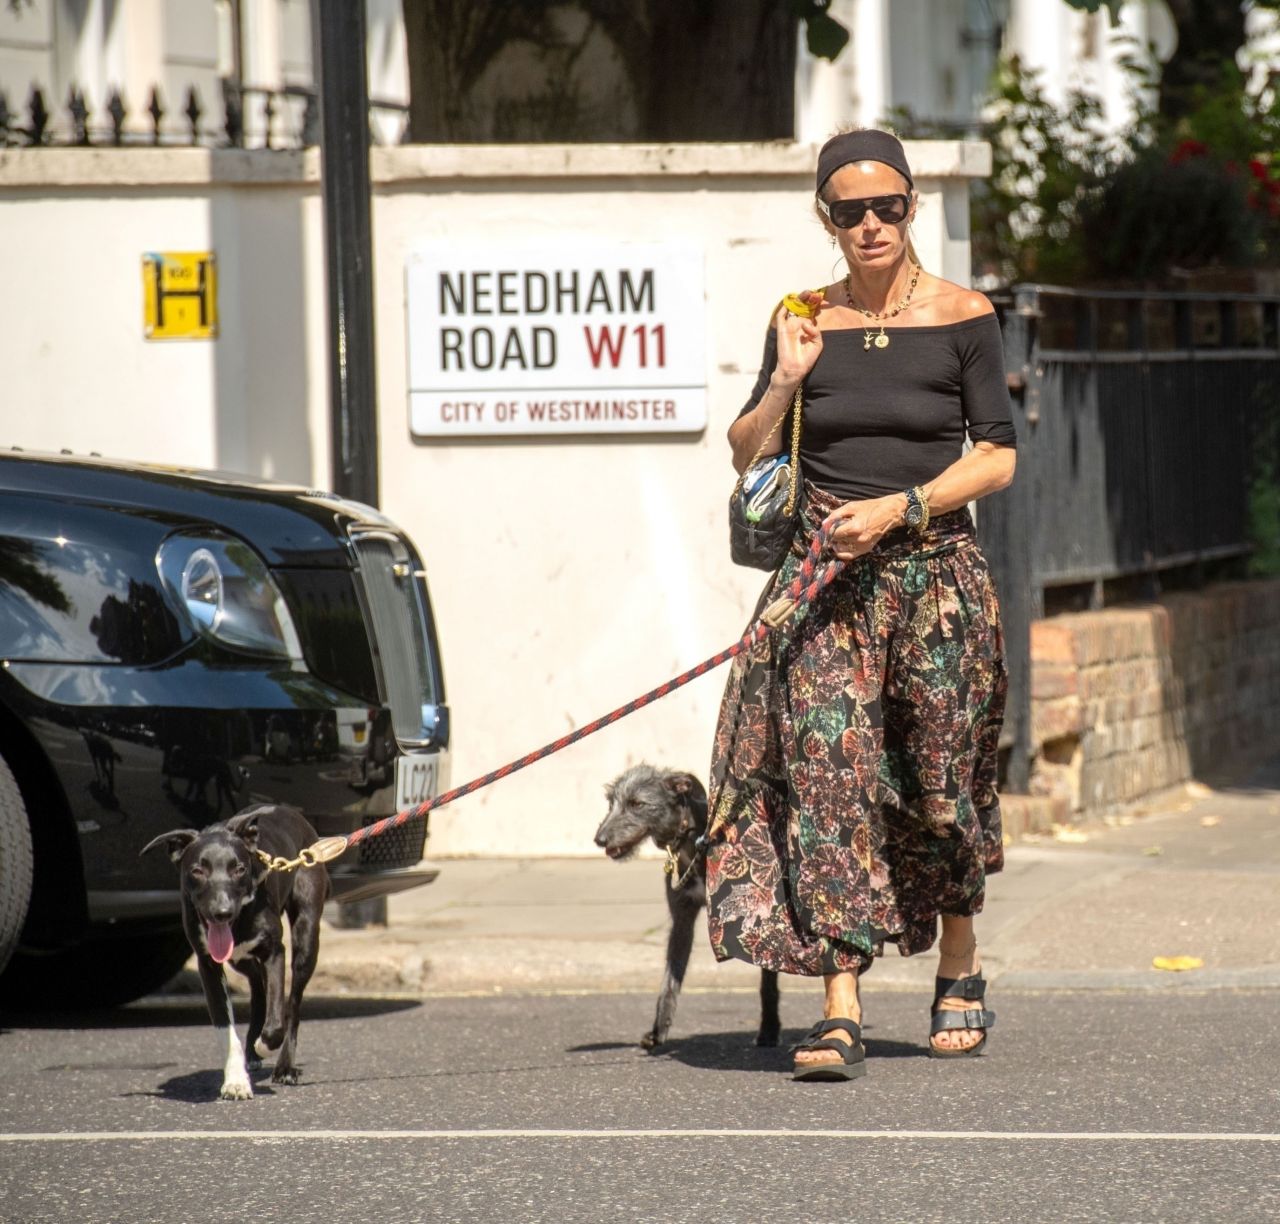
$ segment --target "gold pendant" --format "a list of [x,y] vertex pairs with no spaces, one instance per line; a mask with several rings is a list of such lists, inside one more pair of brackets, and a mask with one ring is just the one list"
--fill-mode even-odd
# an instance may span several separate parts
[[890,340],[883,328],[880,333],[875,339],[874,343],[877,348],[882,349],[886,348],[889,344]]
[[869,351],[871,347],[872,337],[870,331],[864,331],[864,351]]

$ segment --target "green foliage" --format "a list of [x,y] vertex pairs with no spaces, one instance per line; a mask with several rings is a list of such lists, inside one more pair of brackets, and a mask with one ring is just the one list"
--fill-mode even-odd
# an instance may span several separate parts
[[831,60],[835,60],[850,40],[850,33],[844,25],[829,15],[830,0],[789,0],[790,6],[797,18],[805,23],[806,31],[806,41],[808,49],[815,57]]
[[1250,516],[1250,537],[1256,549],[1250,557],[1249,571],[1252,576],[1265,577],[1280,577],[1280,470],[1270,463],[1260,465],[1260,472],[1251,484],[1249,508]]
[[1090,95],[1073,90],[1061,109],[1046,98],[1036,74],[1024,71],[1015,59],[999,73],[991,120],[995,161],[993,176],[985,191],[980,191],[977,210],[985,242],[993,241],[995,249],[984,253],[990,258],[1000,257],[1020,279],[1059,281],[1082,262],[1079,210],[1103,178],[1115,155],[1109,138],[1103,134],[1101,104]]
[[1280,265],[1280,158],[1275,154],[1280,137],[1280,103],[1274,90],[1252,96],[1240,71],[1231,64],[1223,68],[1218,89],[1193,89],[1191,109],[1174,122],[1149,112],[1143,118],[1141,139],[1130,139],[1120,159],[1081,209],[1081,227],[1088,254],[1081,271],[1094,279],[1160,280],[1182,271],[1207,267],[1245,268]]
[[1280,414],[1274,401],[1269,399],[1267,385],[1260,381],[1253,387],[1246,413],[1252,432],[1253,469],[1249,487],[1250,538],[1255,547],[1250,559],[1250,574],[1261,577],[1280,577]]
[[[1167,283],[1186,271],[1208,267],[1243,268],[1280,265],[1280,95],[1274,88],[1252,96],[1235,66],[1222,69],[1219,88],[1193,90],[1191,110],[1172,121],[1141,101],[1150,96],[1155,77],[1141,55],[1128,60],[1138,107],[1135,121],[1117,137],[1104,134],[1099,100],[1076,91],[1062,105],[1047,98],[1037,72],[1024,69],[1015,57],[1000,63],[981,132],[993,149],[993,176],[973,186],[972,215],[973,266],[982,285],[1031,281],[1072,285],[1124,282]],[[900,134],[922,138],[944,134],[900,111],[892,118]]]
[[1181,159],[1158,146],[1139,151],[1132,160],[1117,165],[1080,209],[1079,230],[1082,256],[1072,271],[1094,281],[1158,281],[1172,271],[1211,267],[1246,267],[1253,262],[1261,239],[1259,218],[1248,206],[1244,177],[1225,172],[1219,158],[1201,155]]
[[[1001,62],[993,81],[992,96],[979,134],[992,145],[993,169],[990,179],[974,183],[971,206],[973,263],[976,271],[986,282],[1043,281],[1066,284],[1076,280],[1086,257],[1079,222],[1082,205],[1099,189],[1119,155],[1114,141],[1103,132],[1101,102],[1085,92],[1072,91],[1062,107],[1046,96],[1037,71],[1024,69],[1016,56]],[[904,110],[893,116],[899,134],[915,139],[938,135]]]
[[1268,150],[1273,158],[1280,145],[1280,92],[1273,87],[1256,94],[1249,93],[1245,77],[1235,64],[1224,67],[1222,88],[1218,90],[1199,89],[1194,92],[1194,110],[1162,133],[1167,141],[1191,140],[1203,143],[1225,160],[1243,163]]

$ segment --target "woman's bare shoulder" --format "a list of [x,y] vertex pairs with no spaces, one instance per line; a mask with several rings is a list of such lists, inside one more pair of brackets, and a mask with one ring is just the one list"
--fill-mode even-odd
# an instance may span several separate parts
[[927,284],[920,286],[928,291],[925,304],[931,324],[944,325],[969,321],[994,313],[994,308],[988,298],[982,293],[938,277],[929,277]]
[[941,321],[949,323],[965,322],[987,315],[994,314],[994,307],[984,293],[947,281],[940,281],[939,307],[946,317]]

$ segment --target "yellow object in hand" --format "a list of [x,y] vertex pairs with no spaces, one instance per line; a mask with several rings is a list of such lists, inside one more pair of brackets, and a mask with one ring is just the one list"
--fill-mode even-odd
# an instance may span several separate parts
[[788,294],[783,297],[781,304],[790,314],[806,318],[812,318],[817,312],[818,302],[805,302],[796,294]]

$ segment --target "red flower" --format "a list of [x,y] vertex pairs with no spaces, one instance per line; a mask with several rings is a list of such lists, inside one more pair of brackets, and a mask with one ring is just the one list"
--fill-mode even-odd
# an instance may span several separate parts
[[1280,180],[1270,178],[1264,165],[1259,158],[1249,162],[1251,172],[1257,181],[1251,185],[1246,198],[1247,204],[1252,210],[1260,211],[1265,208],[1268,214],[1273,217],[1280,215]]
[[1178,143],[1171,152],[1168,160],[1170,165],[1178,165],[1193,157],[1206,156],[1209,151],[1208,146],[1202,142],[1190,139],[1185,139]]

